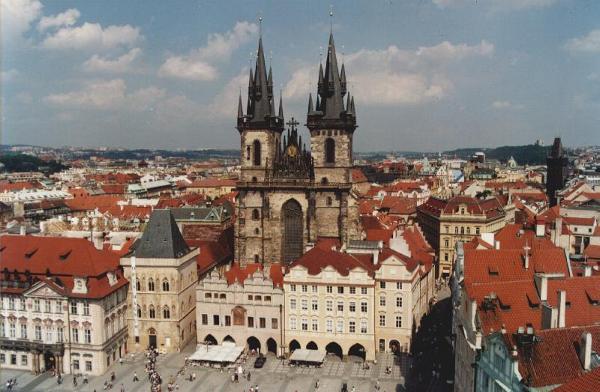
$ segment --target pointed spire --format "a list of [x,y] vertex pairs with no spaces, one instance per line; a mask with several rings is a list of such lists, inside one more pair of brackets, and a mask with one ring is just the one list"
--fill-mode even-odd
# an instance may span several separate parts
[[320,111],[321,110],[320,97],[318,94],[316,100],[316,105],[315,109],[316,111]]
[[342,64],[340,73],[341,73],[340,77],[341,83],[345,84],[346,82],[345,64]]
[[350,106],[351,108],[351,112],[355,117],[356,115],[354,100],[354,97],[352,97]]
[[323,82],[324,78],[323,72],[323,68],[322,63],[320,63],[319,68],[319,75],[318,82],[320,87]]
[[252,87],[254,82],[254,78],[252,70],[252,68],[250,68],[249,73],[249,86],[247,87],[251,88]]
[[282,94],[280,90],[280,95],[279,108],[278,117],[283,121],[284,116],[283,111]]
[[268,77],[267,82],[268,86],[273,86],[272,69],[273,68],[269,67]]
[[238,119],[239,119],[243,118],[243,114],[242,103],[241,90],[239,95],[238,110]]
[[347,98],[346,107],[346,111],[350,111],[351,103],[351,95],[352,94],[348,93]]
[[313,112],[314,111],[313,106],[313,104],[312,93],[309,93],[308,111],[309,114]]

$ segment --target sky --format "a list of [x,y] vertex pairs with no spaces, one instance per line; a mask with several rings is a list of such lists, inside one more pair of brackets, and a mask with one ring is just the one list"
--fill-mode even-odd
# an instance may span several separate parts
[[339,60],[346,65],[349,90],[355,98],[358,126],[354,138],[356,151],[441,151],[456,148],[530,144],[541,138],[546,144],[559,135],[567,147],[600,143],[600,0],[387,0],[322,2],[309,0],[288,1],[128,0],[79,1],[0,0],[1,50],[1,143],[58,146],[186,149],[215,148],[239,148],[239,134],[235,128],[239,92],[246,101],[249,68],[253,63],[261,31],[268,63],[272,65],[275,89],[283,95],[285,117],[305,122],[308,94],[316,91],[318,68],[332,28]]

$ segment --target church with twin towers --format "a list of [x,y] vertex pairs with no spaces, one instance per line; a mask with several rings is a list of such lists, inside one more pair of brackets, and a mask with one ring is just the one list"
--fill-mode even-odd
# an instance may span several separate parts
[[250,263],[291,263],[319,240],[326,240],[342,245],[360,237],[358,205],[352,182],[353,150],[353,137],[357,126],[354,99],[347,90],[345,65],[338,66],[334,41],[332,32],[329,38],[326,64],[319,64],[317,90],[314,101],[311,93],[308,97],[308,107],[305,124],[310,134],[310,150],[303,142],[298,130],[299,123],[292,118],[285,121],[281,96],[277,108],[273,90],[273,76],[271,68],[267,71],[261,34],[259,40],[255,68],[250,70],[247,100],[244,110],[241,93],[239,98],[237,122],[241,145],[241,170],[237,188],[238,192],[237,219],[235,226],[235,260],[242,265]]

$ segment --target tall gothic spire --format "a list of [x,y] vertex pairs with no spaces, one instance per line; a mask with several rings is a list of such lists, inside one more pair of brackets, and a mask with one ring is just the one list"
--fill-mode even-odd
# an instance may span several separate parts
[[345,66],[342,63],[341,70],[338,66],[335,44],[332,31],[329,38],[326,60],[324,70],[322,64],[319,65],[318,86],[318,93],[316,99],[316,106],[312,113],[309,106],[308,121],[308,127],[330,127],[332,126],[355,130],[356,126],[356,121],[352,107],[350,95],[347,98],[347,103],[344,102],[344,97],[347,92],[347,82]]
[[238,128],[268,129],[282,131],[284,126],[283,119],[276,114],[273,90],[273,79],[272,70],[269,66],[268,74],[267,71],[263,45],[262,34],[259,38],[258,47],[254,72],[251,69],[249,73],[248,100],[246,115],[240,117],[238,109]]

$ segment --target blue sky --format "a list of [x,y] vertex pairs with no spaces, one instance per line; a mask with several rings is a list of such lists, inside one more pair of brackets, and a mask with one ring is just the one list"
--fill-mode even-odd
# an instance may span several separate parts
[[[272,63],[276,90],[282,90],[286,116],[305,120],[308,92],[316,90],[318,64],[330,30],[329,4],[316,1],[166,1],[132,0],[76,1],[2,0],[2,142],[47,145],[183,148],[239,147],[239,135],[234,128],[238,92],[246,90],[248,69],[258,43],[258,16],[263,17],[262,30],[266,53]],[[600,2],[589,0],[374,0],[370,1],[333,1],[333,27],[338,54],[346,64],[349,87],[355,97],[358,123],[355,139],[356,150],[406,150],[437,151],[459,147],[527,144],[541,138],[548,143],[559,134],[567,145],[600,144]]]

